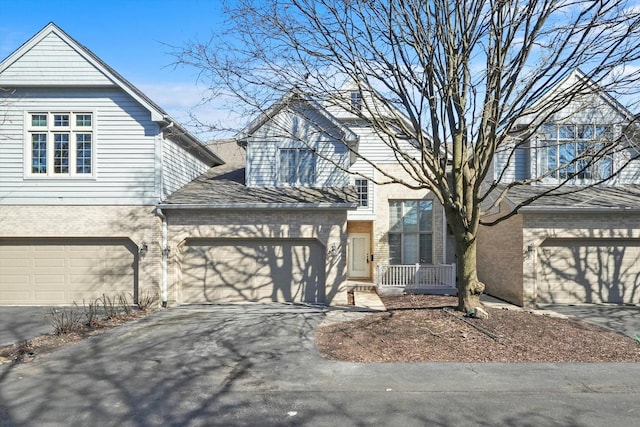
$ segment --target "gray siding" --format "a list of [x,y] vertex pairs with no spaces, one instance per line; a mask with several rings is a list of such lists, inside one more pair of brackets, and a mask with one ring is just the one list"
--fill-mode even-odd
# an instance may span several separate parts
[[164,139],[162,145],[162,163],[163,185],[162,195],[163,199],[206,171],[209,167],[172,140]]
[[0,75],[0,86],[43,85],[69,85],[73,86],[86,85],[101,85],[114,86],[113,82],[106,77],[103,73],[91,64],[56,34],[51,33],[40,42],[15,61],[11,66]]
[[[141,204],[156,203],[159,196],[156,186],[155,141],[159,133],[159,125],[150,120],[150,112],[119,90],[107,88],[87,90],[70,88],[50,89],[40,89],[18,90],[0,103],[0,117],[3,122],[0,128],[0,203],[7,204]],[[25,141],[26,137],[24,120],[26,112],[63,111],[91,111],[95,116],[94,153],[95,176],[91,178],[75,178],[63,177],[35,178],[26,176],[25,166],[29,167],[25,160],[29,146]]]
[[319,115],[314,115],[312,111],[306,110],[302,113],[283,110],[274,118],[253,135],[247,146],[247,185],[254,187],[274,187],[279,185],[278,181],[279,159],[278,148],[311,148],[318,153],[316,160],[316,187],[340,187],[348,184],[348,174],[344,171],[348,166],[348,150],[338,135],[332,134],[332,125]]

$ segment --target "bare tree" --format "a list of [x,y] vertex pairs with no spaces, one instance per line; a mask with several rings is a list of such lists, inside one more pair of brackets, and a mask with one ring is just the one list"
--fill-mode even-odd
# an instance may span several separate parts
[[[308,98],[345,107],[367,122],[394,151],[398,162],[412,180],[383,171],[381,183],[397,181],[411,188],[431,190],[444,207],[447,220],[457,239],[459,309],[467,311],[479,305],[479,296],[484,288],[476,274],[476,236],[489,199],[498,204],[511,187],[538,182],[559,171],[564,171],[557,185],[547,187],[492,223],[517,213],[519,208],[549,194],[561,194],[563,185],[596,166],[600,159],[625,148],[631,138],[610,137],[569,161],[521,181],[505,180],[506,171],[519,148],[527,147],[540,126],[564,112],[570,104],[607,93],[630,96],[638,90],[635,84],[640,74],[635,64],[640,55],[640,8],[630,2],[617,0],[378,0],[271,0],[255,1],[235,1],[228,10],[228,26],[204,43],[194,42],[178,50],[178,63],[199,67],[201,79],[211,87],[211,97],[227,97],[259,111],[293,86]],[[347,98],[335,96],[343,82],[349,79],[363,95],[363,109],[353,109]],[[494,174],[494,160],[499,153],[506,162]],[[604,177],[593,180],[597,184],[616,175],[626,162]]]

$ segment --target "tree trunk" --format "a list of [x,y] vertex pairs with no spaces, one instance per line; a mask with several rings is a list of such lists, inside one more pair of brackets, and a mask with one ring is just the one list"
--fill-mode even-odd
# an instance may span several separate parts
[[469,240],[463,235],[456,238],[457,268],[458,309],[466,313],[475,308],[481,306],[480,297],[485,288],[484,284],[478,280],[477,273],[477,262],[476,253],[477,241],[475,237]]

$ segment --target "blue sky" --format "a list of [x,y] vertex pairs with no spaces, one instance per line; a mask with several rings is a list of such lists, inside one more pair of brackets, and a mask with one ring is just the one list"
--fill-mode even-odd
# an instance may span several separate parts
[[[223,23],[222,0],[96,0],[0,0],[0,59],[4,59],[46,25],[52,21],[80,43],[85,46],[141,90],[184,125],[188,125],[188,111],[197,104],[204,89],[196,85],[197,76],[195,70],[183,67],[177,68],[171,65],[174,61],[169,45],[182,46],[190,40],[201,40],[208,39],[212,31],[219,31]],[[213,121],[221,119],[220,112],[211,107],[202,107],[194,112],[202,120],[212,117]]]

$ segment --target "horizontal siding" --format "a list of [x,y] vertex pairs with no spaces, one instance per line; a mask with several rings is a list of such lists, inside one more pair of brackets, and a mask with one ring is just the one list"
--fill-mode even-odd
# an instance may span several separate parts
[[[633,160],[629,165],[624,168],[620,175],[620,184],[640,184],[640,160]],[[632,153],[626,155],[638,156],[639,154],[632,149]],[[621,161],[620,166],[622,166],[625,162],[629,161],[627,156],[627,159]]]
[[[393,164],[397,163],[394,151],[370,126],[349,125],[350,129],[359,136],[359,141],[357,150],[359,156],[377,164]],[[419,155],[419,151],[407,141],[400,141],[400,148],[403,152],[415,157]],[[355,162],[363,161],[361,158]]]
[[348,220],[369,220],[374,219],[373,215],[375,214],[375,202],[376,204],[378,186],[373,183],[373,180],[375,176],[375,172],[373,166],[362,161],[354,163],[350,168],[350,172],[353,174],[350,177],[350,184],[353,185],[356,179],[363,179],[363,176],[369,179],[368,191],[369,191],[369,207],[359,207],[355,210],[348,211],[347,216]]
[[348,151],[332,124],[328,123],[324,117],[314,114],[314,110],[306,110],[302,112],[283,111],[255,133],[249,142],[247,152],[248,176],[247,185],[261,187],[273,187],[278,185],[278,176],[279,162],[278,149],[295,147],[306,148],[310,147],[320,154],[316,160],[316,187],[340,187],[348,184],[348,175],[345,170],[348,166]]
[[272,141],[256,141],[248,144],[247,149],[247,177],[246,182],[248,187],[275,187],[277,180],[276,167],[277,143]]
[[163,151],[162,156],[163,162],[162,166],[163,182],[163,188],[162,192],[163,198],[169,195],[197,177],[207,170],[208,166],[173,141],[164,138],[162,146]]
[[55,34],[49,34],[39,43],[19,58],[7,69],[0,76],[0,86],[43,85],[69,85],[73,86],[84,85],[114,85],[100,70],[88,62],[65,42]]
[[[159,132],[159,126],[150,120],[150,113],[127,95],[116,89],[94,89],[90,91],[70,88],[60,89],[43,89],[17,91],[6,101],[0,105],[0,116],[4,122],[0,128],[0,204],[63,204],[67,203],[124,204],[145,204],[157,202],[159,197],[155,184],[155,139]],[[95,177],[91,179],[81,178],[37,178],[25,177],[25,164],[23,158],[25,147],[24,113],[30,111],[92,111],[95,115],[94,153],[95,157]]]
[[515,158],[509,158],[514,148],[514,143],[508,143],[498,148],[495,154],[493,163],[494,167],[494,179],[496,180],[500,179],[500,183],[507,183],[514,182],[517,174],[522,173],[516,170],[516,163]]

